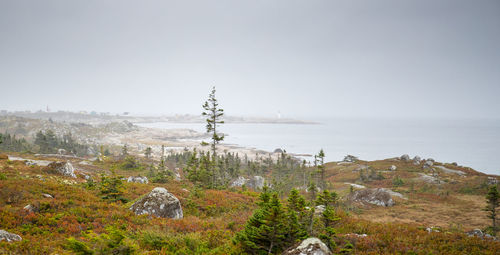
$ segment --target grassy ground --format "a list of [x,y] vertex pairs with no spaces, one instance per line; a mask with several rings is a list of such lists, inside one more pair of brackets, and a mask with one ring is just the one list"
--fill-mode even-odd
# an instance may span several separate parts
[[[232,238],[243,226],[256,207],[255,202],[258,194],[252,191],[232,190],[205,190],[197,188],[187,181],[170,181],[164,184],[153,184],[125,183],[125,192],[122,196],[130,201],[125,204],[103,200],[99,194],[98,184],[100,173],[109,173],[112,168],[120,175],[127,176],[144,174],[148,171],[143,168],[125,170],[119,167],[124,162],[111,160],[91,166],[81,166],[74,161],[77,170],[91,175],[96,181],[96,186],[89,188],[81,174],[75,179],[48,174],[40,166],[26,166],[23,162],[0,159],[0,171],[3,176],[0,180],[0,229],[21,235],[24,241],[8,243],[0,240],[0,254],[71,254],[78,249],[83,254],[110,254],[114,252],[118,254],[240,254],[239,246],[232,242]],[[481,209],[484,205],[484,191],[481,185],[486,177],[479,173],[467,172],[467,177],[457,177],[443,174],[441,178],[448,178],[450,182],[439,185],[425,184],[417,180],[410,182],[422,172],[421,167],[387,160],[343,165],[332,163],[327,164],[327,176],[333,187],[341,194],[348,194],[349,188],[344,182],[357,182],[368,187],[388,187],[403,193],[409,200],[397,200],[395,207],[385,208],[372,206],[355,208],[351,211],[337,210],[342,219],[337,225],[337,234],[338,251],[348,243],[353,243],[353,254],[498,254],[500,250],[499,242],[466,237],[462,230],[487,226],[488,222]],[[165,188],[180,199],[184,212],[184,218],[180,220],[153,218],[135,215],[127,208],[136,200],[157,186]],[[352,172],[360,164],[366,165],[377,170],[384,170],[394,164],[399,168],[395,171],[382,173],[386,179],[360,182],[358,172]],[[439,233],[428,233],[424,228],[428,226],[440,226],[444,229]],[[403,185],[394,188],[392,180],[396,175],[403,179]],[[38,208],[34,213],[23,209],[28,203]],[[353,233],[369,235],[366,237],[356,237]],[[50,194],[55,198],[46,198],[41,194]]]

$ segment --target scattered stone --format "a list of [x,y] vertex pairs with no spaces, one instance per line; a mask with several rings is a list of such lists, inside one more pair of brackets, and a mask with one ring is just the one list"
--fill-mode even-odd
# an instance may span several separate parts
[[405,154],[401,156],[400,159],[402,161],[406,162],[410,161],[410,158],[408,154]]
[[370,189],[357,190],[349,194],[347,198],[351,201],[368,203],[380,206],[384,206],[386,207],[393,206],[395,203],[391,196],[396,196],[404,198],[402,194],[383,188],[374,188]]
[[156,187],[148,194],[133,204],[130,208],[136,215],[145,215],[143,214],[158,216],[156,217],[179,219],[183,218],[183,213],[179,199],[172,194],[168,192],[165,188],[160,187]]
[[54,174],[59,174],[65,176],[76,178],[76,174],[75,176],[73,165],[69,162],[52,162],[44,169],[46,172]]
[[358,172],[362,170],[367,170],[368,168],[368,166],[364,165],[360,165],[354,169],[353,172]]
[[350,183],[344,183],[347,184],[355,188],[361,189],[365,189],[366,187],[362,185]]
[[343,162],[346,162],[353,163],[359,160],[358,158],[352,155],[348,155],[344,157]]
[[437,233],[441,232],[440,229],[441,228],[433,227],[427,227],[426,230],[428,233],[437,232]]
[[458,174],[456,175],[464,176],[465,174],[465,172],[457,170],[449,169],[443,166],[439,166],[437,165],[434,167],[438,168],[444,172],[447,173]]
[[497,238],[481,231],[480,229],[476,229],[472,230],[465,233],[470,237],[478,237],[482,239],[488,238],[490,239],[497,240]]
[[288,255],[331,255],[332,253],[329,249],[326,244],[324,244],[320,239],[313,237],[311,237],[304,240],[296,247],[295,248],[291,248],[284,252],[283,254]]
[[52,195],[44,193],[42,193],[42,196],[46,198],[54,198]]
[[418,173],[420,174],[419,180],[421,180],[428,183],[435,184],[440,184],[441,182],[441,180],[439,178],[422,173]]
[[244,185],[249,188],[256,190],[258,189],[262,189],[264,186],[265,180],[263,177],[259,176],[254,176],[249,179],[242,176],[240,176],[230,184],[230,187],[241,187]]
[[0,230],[0,241],[5,240],[8,242],[17,241],[22,241],[22,239],[19,235],[8,232],[4,230]]
[[241,187],[246,184],[246,183],[249,179],[246,178],[242,176],[240,176],[230,184],[230,187]]
[[149,182],[147,177],[137,176],[130,176],[129,178],[128,176],[127,182],[132,182],[137,183],[148,184]]
[[30,204],[29,204],[24,207],[22,208],[25,210],[31,213],[32,211],[33,213],[36,209],[35,207]]
[[359,234],[353,233],[349,233],[344,236],[359,238],[363,238],[369,236],[366,234]]
[[85,166],[92,165],[92,163],[88,161],[84,160],[85,161],[81,161],[77,164],[83,165],[87,165]]
[[416,165],[420,165],[421,161],[421,158],[419,156],[415,156],[413,159],[413,164]]
[[426,169],[433,169],[432,167],[434,163],[434,161],[430,160],[426,160],[423,166],[424,171]]
[[389,169],[391,171],[396,171],[397,169],[398,168],[394,165],[391,165]]
[[499,183],[498,179],[497,179],[494,177],[487,177],[487,181],[488,185],[495,185]]

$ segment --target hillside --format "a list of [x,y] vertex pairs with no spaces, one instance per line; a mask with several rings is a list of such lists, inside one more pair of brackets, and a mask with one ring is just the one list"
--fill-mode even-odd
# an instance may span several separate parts
[[[27,164],[20,160],[7,160],[4,154],[0,160],[0,229],[20,235],[23,240],[19,242],[0,241],[0,254],[71,254],[78,250],[83,254],[215,254],[241,254],[240,246],[232,241],[256,208],[258,193],[239,188],[216,190],[196,187],[184,178],[182,169],[178,169],[183,178],[179,182],[169,178],[165,183],[123,183],[123,202],[103,199],[100,187],[114,178],[111,172],[124,177],[141,175],[145,176],[149,170],[145,167],[127,168],[123,167],[126,162],[119,158],[109,158],[101,162],[83,161],[79,159],[70,159],[76,170],[77,178],[65,177],[49,171],[41,162],[37,165]],[[489,223],[483,211],[487,176],[468,168],[449,164],[434,163],[434,169],[444,166],[447,170],[422,169],[423,163],[419,165],[399,159],[389,159],[377,161],[334,162],[325,164],[329,184],[342,198],[337,205],[336,212],[342,219],[336,223],[337,252],[360,254],[499,254],[500,242],[476,237],[469,237],[463,232],[476,228],[485,228]],[[144,215],[138,216],[128,209],[135,201],[151,191],[155,187],[164,187],[179,199],[184,211],[184,219],[151,218]],[[391,207],[361,204],[345,200],[352,191],[347,183],[356,183],[367,188],[384,187],[400,193],[407,199],[395,198],[395,205]],[[427,183],[421,174],[433,174],[441,183]],[[34,158],[27,154],[15,154],[19,158]],[[37,158],[51,162],[62,158]],[[148,165],[148,159],[139,159],[143,166]],[[369,178],[381,175],[384,179],[374,180]],[[393,164],[397,170],[388,170]],[[427,227],[434,227],[430,234]],[[360,179],[360,173],[367,176]],[[395,181],[397,175],[402,181]],[[289,176],[299,175],[298,171]],[[301,191],[307,197],[309,193]],[[371,172],[377,173],[370,177]]]

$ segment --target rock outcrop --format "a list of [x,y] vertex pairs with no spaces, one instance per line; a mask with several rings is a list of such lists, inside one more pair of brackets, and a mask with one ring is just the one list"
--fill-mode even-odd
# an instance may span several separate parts
[[410,161],[410,158],[408,154],[405,154],[401,156],[400,159],[401,161],[408,162]]
[[148,184],[149,182],[147,177],[137,176],[131,176],[127,178],[127,182],[132,182],[139,183]]
[[19,235],[8,232],[4,230],[0,230],[0,241],[5,240],[8,242],[17,241],[21,241],[22,239]]
[[256,190],[264,188],[265,180],[262,176],[254,176],[250,178],[246,178],[242,176],[240,176],[230,184],[230,187],[241,187],[244,185],[249,188]]
[[160,187],[156,187],[148,194],[133,204],[130,208],[136,215],[141,215],[146,214],[164,218],[168,218],[179,219],[183,218],[183,213],[179,199],[172,194],[168,192],[165,188]]
[[326,244],[325,244],[319,239],[314,237],[310,237],[302,241],[297,247],[291,248],[284,252],[283,254],[288,255],[331,255],[332,253],[329,249]]
[[395,203],[392,197],[397,196],[404,199],[403,195],[394,191],[383,188],[374,188],[370,189],[357,190],[353,192],[348,195],[347,199],[351,201],[365,203],[373,204],[375,205],[388,207],[394,205]]
[[415,156],[413,159],[413,164],[416,165],[420,165],[421,161],[421,158],[419,156]]
[[73,165],[69,162],[51,162],[44,170],[49,173],[56,174],[57,174],[69,177],[76,178]]

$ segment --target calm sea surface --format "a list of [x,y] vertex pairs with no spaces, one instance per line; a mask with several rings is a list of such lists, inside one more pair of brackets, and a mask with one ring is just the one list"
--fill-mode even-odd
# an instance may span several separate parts
[[[432,158],[441,162],[456,162],[461,165],[468,166],[485,173],[500,174],[500,120],[391,120],[355,119],[330,119],[318,121],[322,124],[252,124],[230,123],[224,124],[219,128],[227,135],[224,143],[272,151],[277,148],[285,148],[289,153],[310,154],[315,154],[323,147],[328,161],[335,161],[342,160],[345,155],[350,154],[366,160],[383,159],[408,154],[412,157],[418,155],[424,158]],[[161,122],[157,123],[141,123],[140,126],[168,129],[177,128],[186,128],[204,132],[205,125],[201,123],[180,123]]]

